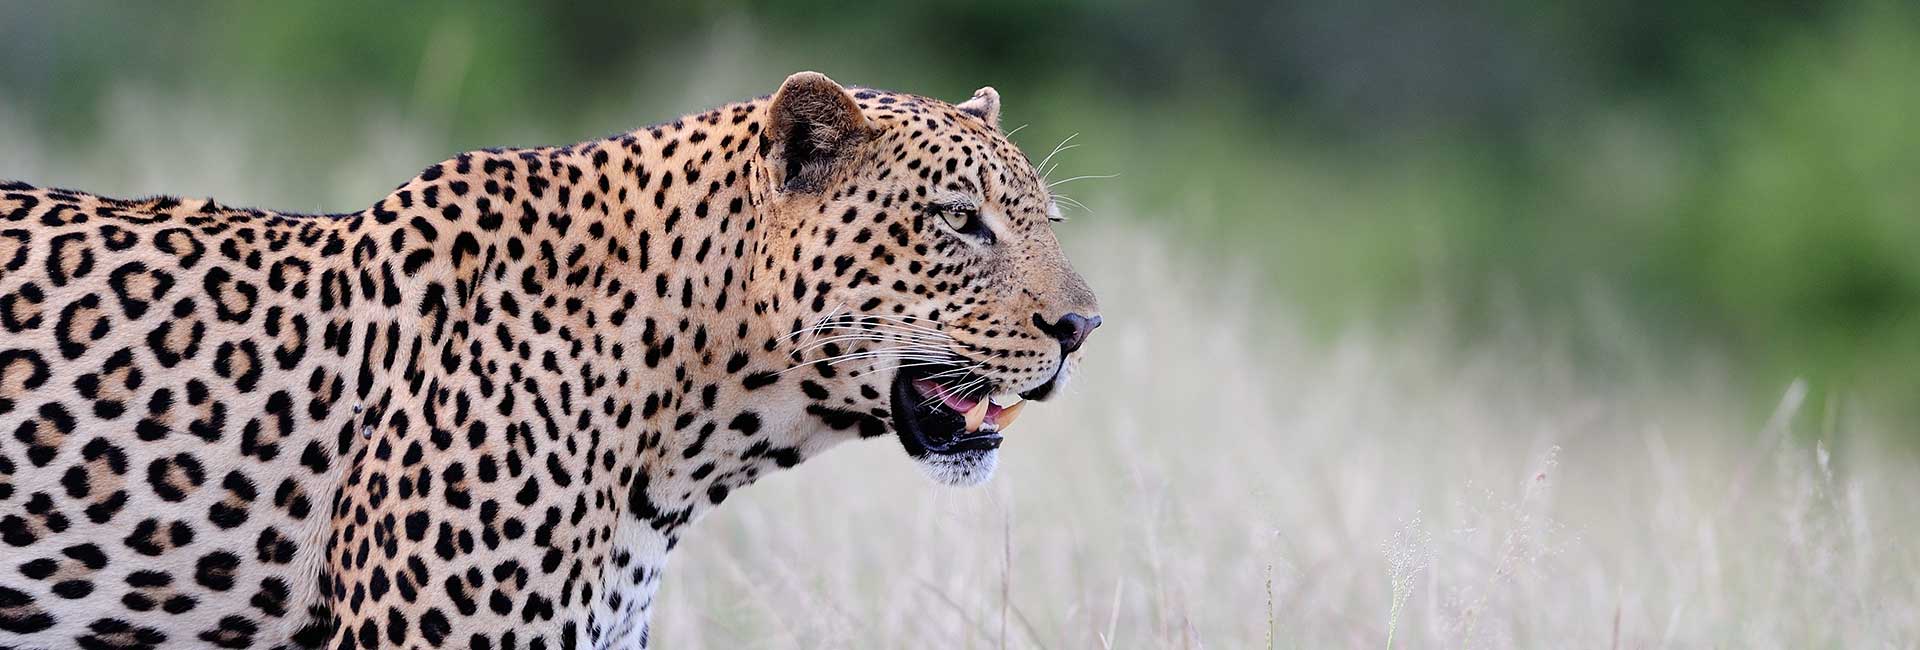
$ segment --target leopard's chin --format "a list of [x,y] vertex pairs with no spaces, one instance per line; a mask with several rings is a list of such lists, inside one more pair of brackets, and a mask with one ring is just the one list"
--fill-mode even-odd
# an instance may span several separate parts
[[998,450],[975,450],[944,454],[930,454],[916,458],[916,463],[929,478],[940,484],[956,487],[971,487],[983,484],[992,478],[998,464]]

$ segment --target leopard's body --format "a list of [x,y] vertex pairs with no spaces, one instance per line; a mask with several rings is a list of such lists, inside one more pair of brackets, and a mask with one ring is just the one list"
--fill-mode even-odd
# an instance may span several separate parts
[[[125,201],[6,182],[0,194],[0,648],[299,647],[625,648],[647,645],[647,616],[669,552],[687,526],[739,488],[847,439],[895,433],[899,411],[887,398],[895,372],[926,357],[888,351],[934,339],[984,395],[1049,390],[1062,380],[1072,356],[1052,327],[1064,313],[1093,313],[1093,296],[1067,265],[1046,222],[1051,200],[1032,166],[997,130],[998,97],[988,89],[960,106],[905,94],[842,87],[805,72],[774,94],[622,135],[566,147],[465,153],[429,168],[362,213],[295,216],[168,198]],[[934,453],[908,442],[909,452],[940,477],[970,483],[991,469],[991,456]],[[933,215],[948,195],[973,202],[985,234]]]

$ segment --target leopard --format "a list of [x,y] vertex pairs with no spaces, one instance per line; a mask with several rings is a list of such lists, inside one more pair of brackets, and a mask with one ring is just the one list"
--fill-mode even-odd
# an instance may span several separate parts
[[847,441],[891,437],[939,485],[976,486],[994,474],[1007,429],[1029,404],[1060,395],[1100,320],[1097,296],[1069,262],[1054,231],[1062,202],[1001,125],[1000,93],[985,86],[961,103],[837,83],[821,73],[796,72],[770,94],[623,133],[564,146],[475,150],[433,164],[360,212],[305,215],[165,196],[129,200],[0,180],[0,648],[643,648],[668,556],[694,524],[737,491]]

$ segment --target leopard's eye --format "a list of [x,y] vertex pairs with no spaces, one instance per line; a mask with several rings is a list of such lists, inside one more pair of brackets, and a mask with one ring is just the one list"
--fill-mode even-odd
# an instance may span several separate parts
[[977,219],[977,211],[962,209],[943,209],[939,214],[948,227],[957,232],[967,232],[974,224]]
[[974,238],[986,244],[992,244],[997,240],[993,232],[980,217],[978,209],[967,205],[959,204],[934,204],[928,207],[949,229],[958,234]]

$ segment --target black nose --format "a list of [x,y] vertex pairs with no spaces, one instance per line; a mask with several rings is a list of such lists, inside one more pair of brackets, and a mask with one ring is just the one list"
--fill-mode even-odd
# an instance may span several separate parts
[[1091,332],[1103,322],[1099,316],[1088,317],[1075,313],[1070,313],[1049,324],[1038,314],[1033,315],[1033,321],[1038,328],[1059,341],[1064,354],[1069,354],[1079,349]]

